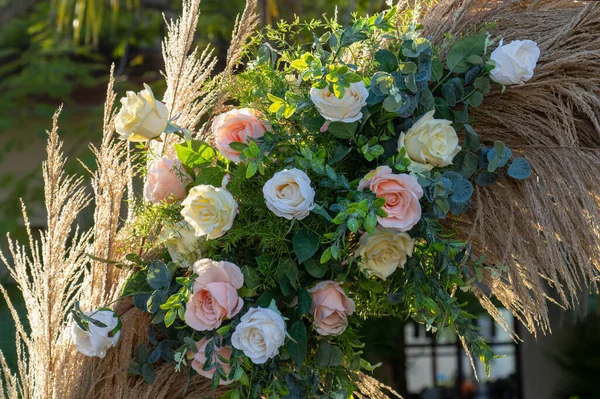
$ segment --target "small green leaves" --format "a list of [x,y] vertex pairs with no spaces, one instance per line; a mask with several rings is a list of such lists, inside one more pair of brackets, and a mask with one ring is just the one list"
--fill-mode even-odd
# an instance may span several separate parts
[[298,315],[301,316],[307,313],[310,309],[312,303],[312,299],[310,295],[306,289],[304,288],[303,288],[299,291],[298,296]]

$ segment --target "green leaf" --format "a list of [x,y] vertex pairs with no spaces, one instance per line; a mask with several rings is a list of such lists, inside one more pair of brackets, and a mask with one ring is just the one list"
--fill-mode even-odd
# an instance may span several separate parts
[[321,340],[320,344],[317,350],[315,358],[315,366],[318,368],[324,368],[328,366],[330,362],[331,352],[331,345],[325,340]]
[[465,129],[467,133],[465,140],[465,143],[468,148],[472,150],[477,151],[480,149],[480,137],[470,125],[464,125]]
[[478,91],[475,91],[470,95],[469,100],[469,105],[473,107],[479,107],[482,103],[484,98],[482,93]]
[[139,292],[149,292],[150,288],[147,281],[146,272],[142,270],[135,273],[128,278],[125,283],[122,289],[121,296],[127,296],[132,295]]
[[164,321],[166,327],[170,327],[172,325],[176,318],[177,314],[177,310],[173,308],[168,310],[165,316]]
[[448,53],[446,63],[451,72],[456,73],[465,73],[471,66],[468,62],[469,57],[473,55],[479,55],[483,53],[487,35],[474,36],[466,37],[457,41],[450,49]]
[[255,159],[247,165],[246,173],[245,177],[248,179],[255,175],[258,170],[258,165]]
[[448,105],[448,106],[452,107],[456,105],[457,100],[454,88],[454,84],[447,83],[442,86],[442,91],[443,97]]
[[312,276],[316,278],[322,278],[325,274],[327,267],[326,265],[316,261],[315,259],[311,258],[309,259],[308,259],[304,262],[304,266],[307,272]]
[[358,126],[358,122],[349,123],[337,122],[332,122],[329,126],[327,130],[330,133],[335,137],[341,139],[352,139],[355,133]]
[[396,71],[398,67],[398,62],[397,58],[393,53],[389,51],[384,49],[379,49],[375,55],[375,59],[379,64],[378,70],[380,71],[391,72]]
[[497,175],[494,173],[487,171],[485,171],[478,174],[475,181],[478,186],[483,187],[489,186],[493,184],[497,179]]
[[473,187],[470,181],[465,179],[461,179],[456,181],[454,185],[454,192],[450,198],[453,202],[458,203],[462,203],[470,199],[473,193]]
[[280,262],[277,271],[277,280],[279,284],[281,290],[284,295],[287,296],[294,294],[296,287],[297,289],[298,271],[297,266],[295,262],[289,259]]
[[469,152],[463,150],[454,158],[453,162],[454,170],[460,173],[464,179],[468,179],[474,174],[477,169],[478,163],[478,158],[474,155]]
[[473,86],[478,89],[484,94],[488,94],[490,90],[490,79],[482,76],[483,77],[479,77],[474,81]]
[[299,229],[294,235],[292,239],[292,244],[294,252],[298,258],[298,263],[302,263],[313,256],[316,253],[320,246],[320,239],[318,235],[312,231],[307,229]]
[[439,57],[435,56],[432,60],[432,77],[433,77],[435,81],[439,82],[443,77],[443,66],[442,62]]
[[330,367],[335,367],[340,366],[343,360],[343,353],[341,349],[337,346],[331,346],[329,364]]
[[162,262],[158,260],[154,260],[150,265],[148,269],[147,276],[147,280],[149,285],[156,290],[165,289],[169,288],[171,281],[171,275],[166,265]]
[[248,266],[243,266],[241,270],[244,277],[244,283],[248,288],[252,290],[256,288],[260,283],[260,279],[255,269]]
[[304,60],[300,59],[295,59],[290,65],[291,67],[296,69],[300,71],[303,71],[309,68],[307,64]]
[[509,176],[517,179],[522,180],[526,179],[531,175],[532,171],[530,163],[524,158],[516,158],[509,167],[507,171]]
[[299,316],[301,316],[307,313],[310,309],[312,303],[312,299],[308,291],[304,288],[303,288],[299,291],[298,298],[298,312]]
[[205,142],[197,140],[193,140],[180,144],[175,144],[175,149],[178,157],[182,164],[191,168],[196,168],[205,167],[211,164],[214,160],[216,156],[216,152]]
[[135,361],[140,364],[147,362],[149,357],[149,352],[148,348],[146,344],[139,344],[136,350]]
[[153,384],[155,381],[155,370],[153,365],[146,363],[144,364],[143,364],[141,369],[142,375],[145,381],[149,384]]
[[303,320],[299,320],[292,325],[289,332],[291,339],[288,341],[287,346],[291,359],[299,365],[302,366],[306,358],[307,352],[307,332],[306,327]]

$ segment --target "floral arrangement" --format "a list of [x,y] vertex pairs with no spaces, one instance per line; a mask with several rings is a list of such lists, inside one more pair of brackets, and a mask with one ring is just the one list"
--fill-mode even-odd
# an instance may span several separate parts
[[[469,109],[481,105],[493,85],[521,85],[532,77],[540,52],[534,41],[497,42],[484,27],[436,48],[421,34],[419,24],[399,23],[396,8],[370,17],[356,17],[350,27],[342,28],[334,18],[320,21],[281,23],[257,33],[244,49],[247,64],[224,89],[233,100],[227,109],[217,109],[207,123],[209,138],[201,141],[198,133],[179,127],[165,104],[155,99],[150,87],[122,98],[115,125],[121,139],[139,143],[145,185],[143,196],[135,200],[132,235],[142,238],[155,255],[151,260],[131,253],[117,266],[132,269],[120,295],[151,316],[148,345],[140,345],[127,371],[154,383],[156,362],[172,362],[176,371],[212,378],[212,387],[230,386],[222,398],[308,398],[346,398],[352,394],[359,370],[371,371],[376,368],[361,357],[363,345],[356,327],[367,317],[392,316],[412,319],[434,330],[450,326],[461,338],[466,351],[488,365],[494,355],[472,322],[473,317],[455,297],[455,290],[471,291],[481,278],[484,254],[474,254],[467,242],[456,239],[452,224],[470,209],[475,184],[483,187],[493,184],[501,173],[522,181],[531,175],[531,165],[523,158],[513,158],[511,150],[500,141],[485,147],[470,122]],[[107,308],[86,312],[74,306],[72,336],[78,350],[88,356],[104,357],[108,349],[118,344],[121,326],[118,316]],[[300,37],[313,37],[312,43],[297,44]]]

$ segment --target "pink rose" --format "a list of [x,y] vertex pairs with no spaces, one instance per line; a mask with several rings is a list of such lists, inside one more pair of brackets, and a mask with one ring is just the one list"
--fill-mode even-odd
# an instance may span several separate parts
[[239,267],[232,263],[224,261],[218,262],[207,259],[201,259],[194,264],[193,268],[198,277],[194,280],[193,292],[186,306],[185,317],[186,323],[195,330],[202,331],[212,330],[218,328],[226,318],[232,318],[240,311],[243,305],[243,300],[239,298],[237,290],[243,286],[243,276]]
[[346,296],[345,292],[339,283],[330,280],[320,282],[314,287],[308,290],[312,299],[311,309],[314,319],[314,323],[317,328],[317,332],[322,335],[339,335],[344,332],[348,325],[347,316],[353,314],[355,307],[354,301]]
[[380,198],[384,198],[386,202],[382,209],[387,213],[387,217],[378,217],[378,221],[381,226],[395,229],[402,232],[407,231],[417,224],[421,217],[421,208],[419,200],[423,195],[423,191],[415,178],[407,174],[393,174],[391,168],[387,166],[381,166],[366,175],[360,182],[358,188],[361,191],[368,187],[373,192]]
[[[212,379],[217,367],[215,367],[209,370],[202,370],[206,362],[206,346],[209,341],[204,338],[196,343],[198,350],[194,355],[191,366],[198,374],[207,378]],[[216,347],[214,349],[212,361],[221,365],[225,374],[228,375],[230,371],[230,364],[222,361],[219,356],[229,361],[232,353],[232,349],[228,347],[224,347],[220,348]],[[220,379],[220,385],[229,385],[233,380],[226,380]]]
[[152,161],[148,166],[148,173],[145,186],[145,196],[148,201],[155,203],[165,201],[170,204],[186,196],[185,186],[192,180],[185,171],[180,161],[167,158],[160,158]]
[[230,143],[235,142],[248,143],[250,138],[259,138],[263,137],[265,131],[270,130],[270,126],[266,122],[261,119],[265,116],[257,110],[247,108],[241,109],[234,109],[218,116],[214,120],[212,126],[212,133],[214,137],[216,146],[222,155],[231,161],[237,163],[240,161],[240,152],[235,150],[230,147]]

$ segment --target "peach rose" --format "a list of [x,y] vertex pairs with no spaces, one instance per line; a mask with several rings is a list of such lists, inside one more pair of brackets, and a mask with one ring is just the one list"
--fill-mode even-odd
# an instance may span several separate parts
[[218,116],[214,120],[212,126],[212,133],[214,137],[216,146],[222,155],[231,161],[237,163],[240,161],[240,152],[235,150],[230,147],[230,143],[237,142],[248,143],[250,138],[259,138],[263,137],[265,131],[270,130],[270,126],[263,120],[264,116],[261,112],[247,107],[242,109],[234,109]]
[[348,325],[347,316],[352,314],[355,308],[355,304],[353,300],[347,297],[343,289],[340,284],[334,281],[329,280],[319,282],[316,286],[308,290],[312,299],[311,309],[314,319],[314,323],[317,328],[317,332],[322,335],[339,335],[344,332]]
[[[206,346],[209,341],[204,338],[196,343],[198,350],[194,355],[190,366],[201,376],[211,379],[216,371],[216,366],[209,370],[202,370],[206,362]],[[215,346],[213,354],[213,362],[221,365],[225,374],[228,375],[230,371],[230,364],[222,361],[219,356],[229,361],[232,353],[232,349],[228,347],[219,348]],[[219,383],[221,385],[229,385],[233,380],[225,380],[221,379]]]
[[239,298],[237,290],[242,287],[244,278],[239,267],[232,263],[224,261],[218,262],[208,259],[201,259],[194,264],[193,268],[198,277],[194,280],[193,292],[186,306],[185,321],[192,328],[199,331],[206,331],[218,328],[226,318],[232,318],[240,311],[243,305],[243,300]]
[[366,175],[360,182],[358,188],[361,191],[368,187],[373,192],[380,198],[385,198],[386,202],[382,209],[387,213],[387,217],[378,217],[378,221],[381,226],[395,229],[399,231],[407,231],[417,224],[421,217],[421,208],[419,200],[423,195],[423,191],[415,178],[407,174],[393,174],[391,168],[387,166],[381,166]]
[[182,198],[186,195],[185,187],[191,180],[190,176],[186,173],[180,161],[164,157],[153,160],[148,166],[148,173],[145,186],[145,196],[148,201],[155,203],[165,201],[170,204]]

